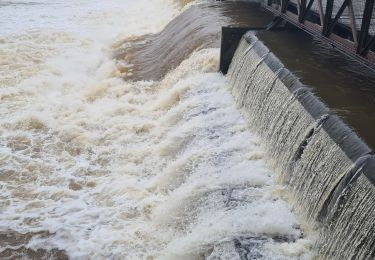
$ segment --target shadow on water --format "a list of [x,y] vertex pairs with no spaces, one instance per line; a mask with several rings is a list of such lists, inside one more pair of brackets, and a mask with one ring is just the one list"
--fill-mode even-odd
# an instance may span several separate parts
[[205,48],[216,47],[220,47],[221,26],[230,26],[243,27],[245,26],[262,27],[268,23],[272,18],[271,14],[263,10],[259,4],[238,2],[222,2],[216,3],[203,4],[191,7],[169,23],[164,30],[157,34],[153,35],[148,35],[131,39],[126,39],[115,46],[115,56],[117,60],[127,62],[119,66],[124,78],[135,80],[157,80],[164,76],[169,70],[177,66],[195,50]]
[[371,147],[375,149],[375,137],[374,133],[375,125],[375,72],[343,55],[343,54],[329,46],[317,40],[313,39],[310,35],[298,30],[284,30],[282,31],[268,31],[258,32],[257,36],[262,40],[265,44],[285,65],[290,70],[300,78],[302,82],[311,87],[318,96],[342,117],[347,121]]

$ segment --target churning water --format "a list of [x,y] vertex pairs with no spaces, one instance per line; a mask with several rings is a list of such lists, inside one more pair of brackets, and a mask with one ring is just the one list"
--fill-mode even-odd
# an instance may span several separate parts
[[311,240],[306,238],[298,220],[285,200],[287,196],[283,186],[277,184],[273,172],[266,166],[260,141],[250,133],[228,90],[225,78],[217,72],[219,51],[215,48],[203,49],[194,52],[176,68],[159,80],[151,81],[127,81],[122,79],[119,61],[113,58],[113,46],[125,39],[158,32],[181,11],[180,3],[166,0],[110,1],[88,0],[63,0],[0,1],[0,243],[0,258],[113,259],[306,259],[311,257]]
[[250,123],[250,128],[264,140],[270,162],[280,177],[293,193],[294,205],[309,223],[318,224],[322,227],[319,231],[319,237],[315,246],[320,259],[375,259],[375,238],[372,234],[375,230],[375,213],[373,205],[375,197],[375,160],[373,152],[348,126],[299,81],[255,35],[249,31],[241,41],[228,72],[231,84],[231,90],[239,106]]

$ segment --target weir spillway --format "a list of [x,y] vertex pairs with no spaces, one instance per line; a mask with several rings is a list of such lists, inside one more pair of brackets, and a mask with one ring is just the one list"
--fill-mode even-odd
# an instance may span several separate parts
[[271,163],[278,172],[282,181],[286,183],[295,196],[295,207],[299,209],[306,219],[321,224],[320,238],[317,244],[319,256],[329,259],[373,259],[375,255],[375,239],[373,235],[375,218],[374,204],[375,194],[375,160],[371,149],[325,105],[284,66],[254,34],[248,33],[242,39],[232,61],[228,74],[233,94],[241,111],[245,114],[251,129],[256,132],[265,140]]
[[[250,129],[261,138],[267,151],[268,162],[276,170],[279,180],[286,185],[292,194],[291,202],[296,211],[312,226],[317,229],[319,234],[315,246],[318,257],[325,259],[371,259],[375,257],[375,238],[372,234],[375,230],[375,209],[373,203],[375,199],[375,160],[372,150],[346,122],[351,122],[366,139],[373,146],[373,97],[371,86],[374,82],[374,76],[355,62],[343,57],[331,48],[290,28],[273,31],[262,31],[270,17],[258,4],[236,3],[229,2],[193,6],[179,16],[159,34],[135,40],[133,44],[118,46],[118,59],[129,57],[133,61],[132,73],[125,76],[135,79],[159,78],[181,61],[194,50],[210,47],[217,47],[219,43],[218,26],[238,27],[242,34],[247,27],[259,29],[246,34],[242,39],[231,62],[227,77],[229,86],[239,108],[249,124]],[[340,95],[335,96],[334,91],[340,91],[344,94],[345,90],[354,97],[360,92],[366,102],[359,106],[360,100],[353,101],[344,120],[342,120],[339,108],[344,107],[344,102],[335,104],[335,99],[341,99]],[[321,91],[325,100],[332,104],[339,114],[313,93],[312,87],[317,94]],[[262,41],[270,44],[283,59],[285,63],[280,60]],[[172,50],[164,60],[156,49]],[[346,74],[337,82],[337,86],[328,80]],[[301,75],[302,81],[289,70],[289,67]],[[315,48],[319,48],[315,56],[308,53]],[[335,71],[329,73],[330,66],[336,63]],[[205,19],[193,19],[201,15],[205,15]],[[323,77],[321,71],[327,71],[327,76]],[[293,54],[294,50],[302,55]],[[301,69],[300,63],[305,64]],[[316,70],[312,74],[309,70]],[[295,37],[295,41],[289,41]]]
[[133,39],[126,39],[117,45],[115,55],[118,60],[126,60],[129,64],[124,64],[121,69],[125,78],[135,80],[157,80],[161,78],[170,70],[177,66],[195,50],[206,48],[220,47],[221,29],[222,26],[227,26],[246,27],[249,23],[253,26],[264,27],[265,24],[272,19],[272,15],[264,11],[260,5],[243,2],[230,2],[218,3],[212,2],[190,7],[179,15],[175,20],[171,22],[158,34],[147,35]]
[[[0,2],[1,17],[0,46],[0,259],[96,259],[247,260],[374,259],[374,164],[372,124],[375,98],[372,77],[352,60],[338,59],[331,46],[321,47],[321,42],[306,37],[289,26],[263,31],[274,16],[258,4],[239,1],[194,1],[186,6],[180,5],[189,1],[157,0],[124,1],[74,0]],[[223,26],[229,31],[236,27],[247,34],[234,37],[232,42],[242,39],[239,46],[231,46],[234,56],[226,76],[219,72],[221,30]]]

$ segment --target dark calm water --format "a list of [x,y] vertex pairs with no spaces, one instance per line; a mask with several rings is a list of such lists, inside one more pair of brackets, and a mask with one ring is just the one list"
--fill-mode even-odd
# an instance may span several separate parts
[[309,35],[303,32],[296,30],[284,30],[286,31],[259,32],[258,36],[284,64],[300,78],[302,82],[311,87],[316,94],[343,118],[350,126],[354,128],[365,141],[373,148],[375,148],[375,72],[353,60],[329,46],[314,39]]

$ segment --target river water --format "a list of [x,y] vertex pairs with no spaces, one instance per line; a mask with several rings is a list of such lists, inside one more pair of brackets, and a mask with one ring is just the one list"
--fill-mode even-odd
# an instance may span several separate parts
[[313,235],[306,236],[301,223],[287,202],[288,194],[265,162],[263,149],[259,139],[250,132],[229,91],[225,77],[218,73],[219,48],[210,48],[196,51],[162,79],[153,81],[138,81],[124,80],[118,59],[114,58],[113,46],[128,39],[161,31],[166,24],[188,7],[171,0],[106,1],[92,0],[60,0],[0,1],[0,258],[61,259],[306,259],[312,258]]

